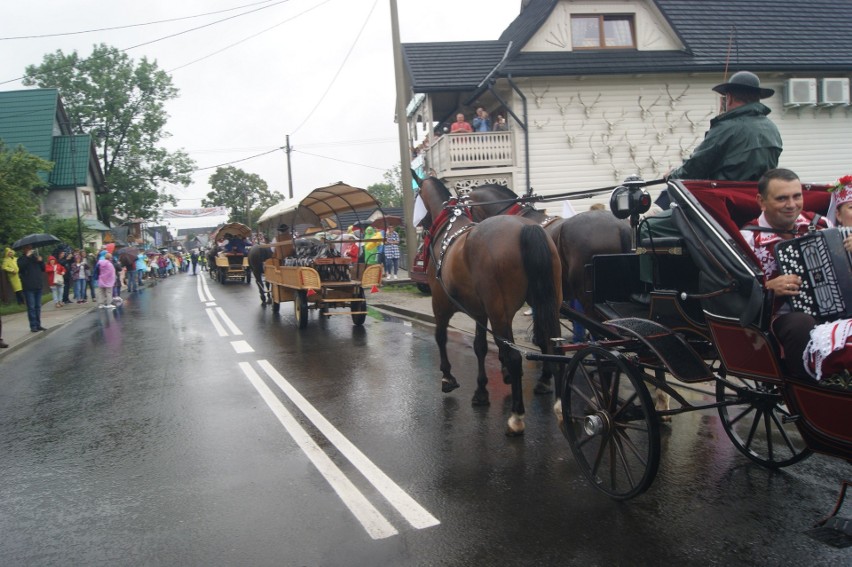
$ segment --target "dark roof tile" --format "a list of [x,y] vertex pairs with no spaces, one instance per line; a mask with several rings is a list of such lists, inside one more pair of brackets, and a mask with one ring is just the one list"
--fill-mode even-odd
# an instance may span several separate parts
[[653,0],[686,47],[685,51],[633,51],[521,52],[523,47],[547,19],[559,0],[532,0],[496,41],[405,44],[406,61],[415,92],[460,91],[474,89],[502,58],[511,41],[512,51],[500,73],[516,76],[540,76],[594,74],[717,72],[726,68],[755,70],[816,71],[849,73],[852,68],[852,2],[846,0],[737,0]]

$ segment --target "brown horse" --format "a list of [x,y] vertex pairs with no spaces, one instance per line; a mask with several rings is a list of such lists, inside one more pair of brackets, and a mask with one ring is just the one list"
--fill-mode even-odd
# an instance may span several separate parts
[[559,217],[548,217],[546,213],[531,206],[519,204],[519,196],[507,187],[495,184],[485,184],[473,189],[470,194],[472,216],[475,222],[498,215],[510,214],[522,217],[542,225],[557,247],[562,269],[562,293],[565,300],[577,299],[587,315],[594,317],[594,311],[590,294],[585,292],[585,267],[595,255],[625,253],[631,250],[631,229],[627,222],[617,219],[609,211],[588,211],[566,219]]
[[269,286],[265,281],[264,276],[264,262],[273,256],[273,252],[270,247],[262,245],[254,245],[249,250],[248,255],[249,265],[255,280],[261,300],[261,304],[264,308],[268,304],[272,303],[270,295]]
[[502,216],[492,218],[478,224],[473,222],[456,201],[451,199],[450,191],[437,179],[431,178],[421,181],[417,199],[427,212],[420,223],[427,227],[428,276],[436,325],[435,337],[440,351],[442,377],[442,391],[449,392],[460,386],[451,371],[446,351],[447,330],[451,317],[461,310],[477,322],[473,348],[478,360],[477,388],[472,401],[474,405],[488,405],[487,379],[484,361],[487,351],[486,325],[490,322],[502,366],[504,382],[512,386],[512,414],[508,421],[507,435],[518,435],[524,432],[524,408],[521,384],[522,372],[522,356],[513,346],[512,320],[525,301],[533,308],[534,341],[544,353],[551,353],[551,338],[560,336],[558,312],[561,301],[560,285],[561,271],[556,247],[540,226],[527,223],[516,217]]

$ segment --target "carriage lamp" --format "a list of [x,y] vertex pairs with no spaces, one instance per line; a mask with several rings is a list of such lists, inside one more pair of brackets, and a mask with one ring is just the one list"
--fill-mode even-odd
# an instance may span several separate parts
[[651,199],[650,195],[644,188],[646,184],[643,179],[637,176],[630,176],[624,180],[623,184],[615,188],[611,194],[610,203],[610,208],[615,217],[621,219],[625,219],[632,216],[637,216],[646,212],[650,209],[651,203]]

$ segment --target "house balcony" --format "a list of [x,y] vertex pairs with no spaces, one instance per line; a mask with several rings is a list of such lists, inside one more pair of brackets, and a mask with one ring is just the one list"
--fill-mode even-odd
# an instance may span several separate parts
[[424,153],[427,171],[432,171],[435,176],[442,179],[450,179],[500,171],[510,174],[515,165],[515,148],[514,131],[501,131],[499,132],[453,133],[445,134],[436,140]]

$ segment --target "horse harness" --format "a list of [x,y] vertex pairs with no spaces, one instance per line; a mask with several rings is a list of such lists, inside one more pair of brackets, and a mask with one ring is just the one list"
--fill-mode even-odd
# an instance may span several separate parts
[[[527,211],[537,211],[529,205],[522,205],[516,202],[502,210],[499,214],[521,216],[523,217]],[[562,218],[559,216],[548,216],[538,224],[543,228],[545,228],[557,220]]]
[[[455,222],[463,215],[471,220],[472,216],[468,207],[458,198],[452,198],[444,204],[443,210],[427,232],[426,243],[430,254],[434,259],[436,263],[436,277],[440,280],[441,271],[444,257],[451,244],[461,236],[474,227],[476,223],[471,222],[459,228],[454,232],[451,231]],[[442,232],[446,233],[442,241],[438,258],[434,258],[434,251],[431,246],[431,238]]]

